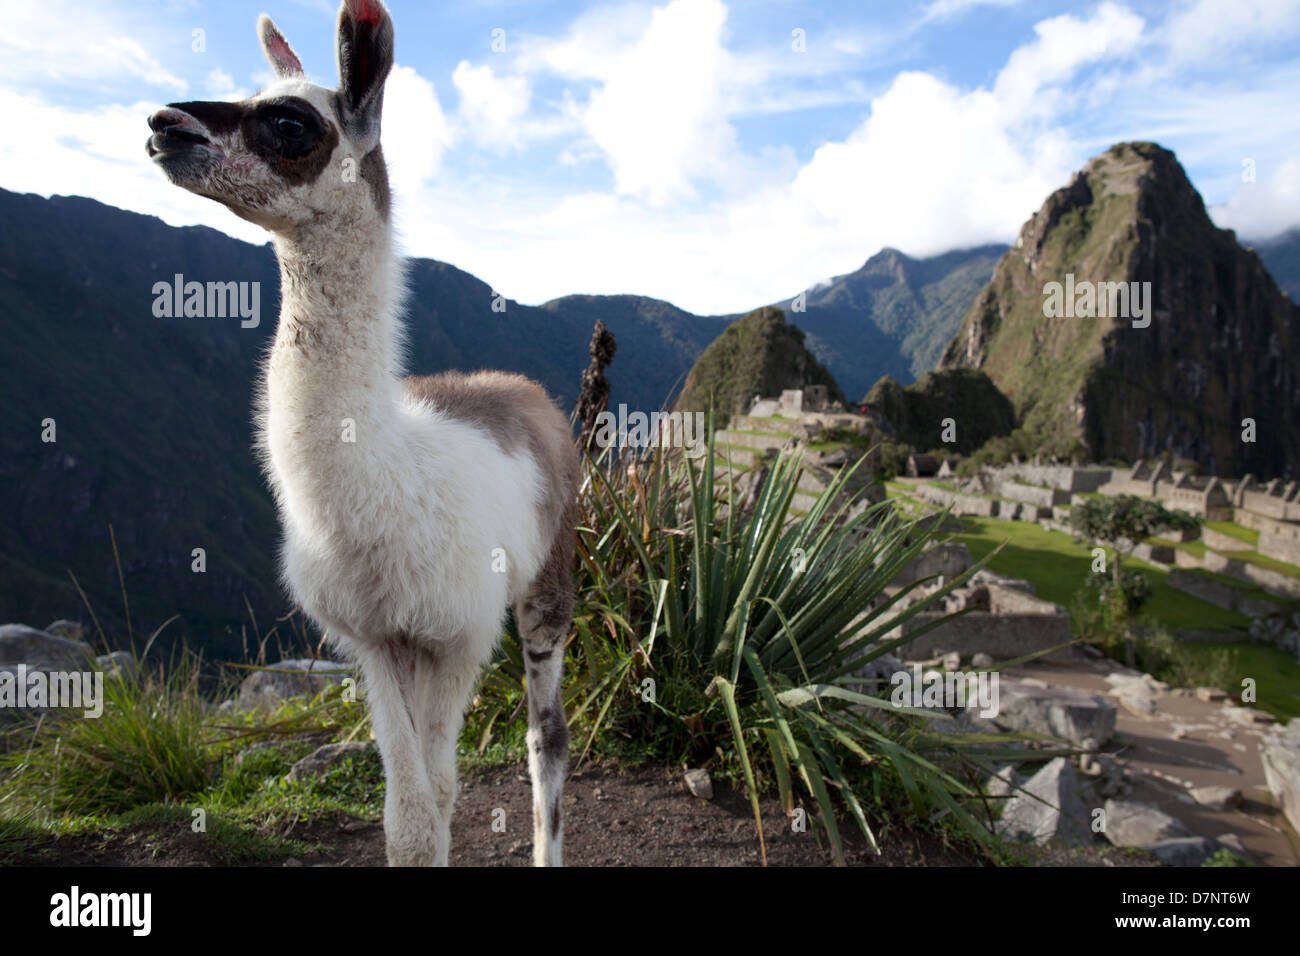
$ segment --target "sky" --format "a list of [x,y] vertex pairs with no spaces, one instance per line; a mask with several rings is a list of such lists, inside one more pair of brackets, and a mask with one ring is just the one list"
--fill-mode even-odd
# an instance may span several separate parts
[[[1015,237],[1022,223],[1090,157],[1123,140],[1153,140],[1176,152],[1217,223],[1246,239],[1265,239],[1300,223],[1300,0],[1061,3],[1044,0],[861,0],[812,4],[730,0],[583,3],[540,0],[391,0],[397,61],[388,83],[382,124],[400,242],[407,254],[447,261],[478,276],[509,298],[533,305],[572,292],[652,295],[698,313],[733,313],[782,299],[856,268],[885,245],[918,257]],[[146,157],[147,116],[167,101],[244,98],[272,80],[256,39],[257,14],[269,12],[316,82],[335,87],[335,4],[322,0],[0,0],[0,111],[0,187],[15,191],[90,197],[179,225],[203,224],[257,244],[268,236],[218,205],[168,185]]]

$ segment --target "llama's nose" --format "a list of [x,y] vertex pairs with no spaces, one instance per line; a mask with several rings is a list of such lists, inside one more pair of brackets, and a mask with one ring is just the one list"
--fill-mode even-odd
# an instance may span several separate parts
[[195,119],[182,111],[171,107],[164,107],[151,115],[148,120],[148,124],[151,130],[156,133],[178,128],[183,129],[188,128],[193,131],[198,132],[199,125]]

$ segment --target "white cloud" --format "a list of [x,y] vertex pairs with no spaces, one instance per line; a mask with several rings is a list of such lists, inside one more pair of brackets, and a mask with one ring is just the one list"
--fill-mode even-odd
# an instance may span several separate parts
[[1219,226],[1234,229],[1240,238],[1247,240],[1270,238],[1300,223],[1300,155],[1279,162],[1273,169],[1259,169],[1252,159],[1243,160],[1243,178],[1248,170],[1254,181],[1242,181],[1228,201],[1209,210],[1212,217]]
[[391,72],[384,91],[383,150],[389,170],[390,181],[399,200],[416,195],[422,186],[440,171],[444,151],[453,142],[454,134],[443,112],[433,84],[410,67],[395,65]]
[[1197,0],[1184,4],[1168,18],[1164,32],[1171,59],[1183,64],[1212,65],[1221,59],[1225,51],[1251,44],[1270,44],[1284,42],[1300,31],[1300,0]]
[[700,175],[721,175],[735,142],[735,133],[725,117],[721,88],[729,57],[720,40],[727,12],[720,0],[675,0],[654,11],[649,25],[635,45],[618,57],[589,101],[584,117],[588,134],[601,147],[614,174],[618,193],[642,196],[654,204],[692,193],[691,180]]
[[469,134],[477,143],[497,152],[520,146],[524,138],[524,118],[528,111],[531,95],[528,79],[522,76],[497,76],[490,65],[474,66],[462,59],[453,73],[452,80],[460,95],[459,116]]
[[110,19],[96,5],[78,0],[51,0],[34,4],[6,4],[4,12],[4,30],[0,32],[0,81],[11,87],[28,88],[37,84],[83,84],[90,80],[113,83],[134,80],[183,94],[189,85],[146,49],[140,38],[143,31],[136,25],[127,25],[119,19]]
[[1009,7],[1017,5],[1021,0],[934,0],[927,7],[922,16],[922,22],[953,19],[977,8],[989,6],[998,7]]
[[1071,78],[1081,66],[1104,58],[1125,56],[1137,46],[1145,24],[1143,19],[1122,6],[1108,2],[1100,5],[1092,17],[1085,21],[1071,15],[1064,15],[1042,21],[1035,25],[1036,40],[1013,51],[997,78],[994,91],[1009,114],[1023,117],[1037,106],[1041,110],[1047,109],[1047,104],[1036,104],[1035,100],[1044,88]]

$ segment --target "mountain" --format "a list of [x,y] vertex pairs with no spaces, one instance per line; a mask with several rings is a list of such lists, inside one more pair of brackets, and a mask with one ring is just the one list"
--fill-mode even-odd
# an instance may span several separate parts
[[[1120,143],[1090,161],[1065,188],[1055,191],[1027,223],[964,318],[939,367],[983,369],[1015,405],[1024,428],[1047,454],[1066,454],[1078,447],[1096,460],[1145,458],[1165,452],[1199,461],[1213,474],[1296,477],[1300,471],[1300,310],[1283,295],[1257,255],[1239,245],[1233,232],[1216,228],[1174,154],[1154,143]],[[1243,442],[1243,420],[1256,422],[1256,441]]]
[[[274,562],[279,532],[271,501],[252,452],[251,409],[261,361],[277,324],[279,275],[272,252],[201,227],[179,229],[85,199],[0,193],[0,327],[5,345],[0,358],[0,509],[0,620],[43,624],[64,616],[91,622],[68,572],[74,573],[115,647],[125,645],[125,618],[108,529],[113,527],[137,635],[177,613],[181,618],[166,631],[224,656],[241,652],[246,599],[263,631],[287,606]],[[416,373],[489,366],[518,371],[539,379],[567,410],[576,396],[595,317],[602,317],[618,339],[618,353],[609,371],[611,402],[657,409],[726,323],[683,313],[655,300],[615,297],[597,302],[581,296],[534,307],[503,299],[504,311],[494,311],[491,286],[441,261],[414,260],[409,263],[408,367]],[[186,281],[258,283],[260,319],[157,317],[155,283],[172,284],[177,273]],[[195,548],[203,548],[204,571],[196,571]]]
[[1253,243],[1254,250],[1279,286],[1295,304],[1300,305],[1300,228],[1294,228],[1278,236]]
[[908,383],[933,369],[977,293],[989,280],[1005,246],[989,245],[917,260],[889,247],[881,250],[855,272],[836,277],[827,284],[805,292],[801,303],[797,296],[777,303],[806,334],[808,345],[849,395],[860,396],[883,375]]
[[784,390],[817,384],[826,385],[831,399],[844,402],[844,397],[834,379],[805,346],[803,331],[787,322],[781,310],[769,306],[755,310],[732,323],[707,347],[691,369],[675,408],[685,411],[708,411],[712,398],[715,427],[725,427],[731,415],[745,412],[754,396],[772,397]]
[[[895,379],[885,376],[876,383],[862,401],[888,421],[897,440],[921,451],[943,449],[969,455],[990,439],[1010,434],[1016,426],[1014,409],[1008,398],[1000,392],[987,375],[976,369],[960,368],[928,373],[916,382],[904,387]],[[949,427],[950,440],[943,440]]]

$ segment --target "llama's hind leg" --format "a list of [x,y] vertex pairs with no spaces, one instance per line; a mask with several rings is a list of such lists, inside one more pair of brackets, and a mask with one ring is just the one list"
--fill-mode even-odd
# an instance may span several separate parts
[[358,655],[375,733],[385,768],[384,826],[388,863],[393,866],[445,865],[449,841],[449,824],[440,809],[430,780],[420,731],[420,686],[417,682],[421,653],[416,643],[404,637],[394,637],[367,648]]
[[573,591],[570,542],[568,550],[558,544],[545,569],[516,607],[516,614],[528,678],[529,729],[527,735],[534,815],[534,864],[540,866],[562,866],[563,813],[561,804],[568,759],[569,733],[561,696],[564,652],[573,612]]

